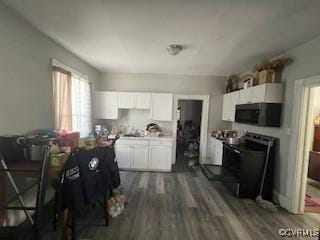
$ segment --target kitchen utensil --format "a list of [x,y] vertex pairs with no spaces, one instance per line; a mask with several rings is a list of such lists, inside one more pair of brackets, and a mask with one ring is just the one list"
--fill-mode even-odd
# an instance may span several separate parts
[[227,143],[231,145],[239,145],[240,143],[240,137],[230,137],[228,138],[227,139]]

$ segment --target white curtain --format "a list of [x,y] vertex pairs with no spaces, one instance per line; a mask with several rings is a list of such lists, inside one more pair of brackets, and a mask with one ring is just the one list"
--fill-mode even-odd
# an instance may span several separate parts
[[54,120],[54,124],[56,129],[72,130],[72,119],[71,86],[71,73],[65,70],[58,67],[53,67],[53,100]]
[[80,77],[76,75],[72,75],[71,79],[72,85],[72,131],[80,131],[80,137],[84,137],[88,135],[92,130],[92,114],[91,91],[91,84]]

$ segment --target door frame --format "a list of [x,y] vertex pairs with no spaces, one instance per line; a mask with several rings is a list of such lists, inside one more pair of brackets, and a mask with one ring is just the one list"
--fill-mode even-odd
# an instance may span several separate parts
[[308,78],[295,81],[294,90],[294,96],[292,118],[291,128],[292,130],[292,135],[290,141],[290,149],[295,149],[294,151],[290,151],[288,160],[292,159],[292,164],[288,164],[287,191],[288,194],[292,194],[290,199],[292,199],[290,211],[297,214],[303,214],[305,202],[304,197],[305,197],[307,180],[308,162],[309,160],[305,153],[305,149],[307,129],[308,108],[310,92],[310,88],[320,86],[320,75]]
[[200,146],[199,157],[200,163],[204,163],[207,156],[208,132],[209,113],[210,97],[209,95],[193,95],[175,94],[174,96],[173,107],[174,111],[173,118],[173,137],[175,141],[174,140],[173,149],[173,160],[172,164],[175,164],[176,160],[176,151],[177,145],[176,147],[177,131],[177,116],[176,111],[178,107],[178,101],[181,100],[201,100],[202,102],[201,126],[200,129]]

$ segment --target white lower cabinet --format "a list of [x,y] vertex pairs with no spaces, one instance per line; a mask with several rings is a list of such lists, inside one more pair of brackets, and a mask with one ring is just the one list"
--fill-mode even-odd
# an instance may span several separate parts
[[118,165],[119,168],[123,168],[128,169],[126,168],[131,168],[131,146],[129,145],[117,145],[116,148],[116,157]]
[[116,158],[118,163],[118,167],[121,169],[131,170],[129,169],[136,170],[164,171],[171,172],[172,154],[172,149],[173,141],[169,140],[161,140],[155,139],[147,140],[123,139],[125,140],[120,139],[116,144],[115,148],[116,154]]
[[137,145],[137,146],[132,147],[132,168],[137,169],[148,169],[149,165],[148,160],[148,146],[141,145]]
[[214,165],[222,165],[223,149],[223,145],[222,141],[217,139],[213,137],[211,137],[210,144],[210,163]]
[[149,168],[152,170],[169,171],[171,170],[172,154],[172,147],[168,146],[149,146]]

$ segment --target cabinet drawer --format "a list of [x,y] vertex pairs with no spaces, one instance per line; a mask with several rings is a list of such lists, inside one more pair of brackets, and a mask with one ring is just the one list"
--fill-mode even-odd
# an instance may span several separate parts
[[172,141],[170,140],[150,140],[149,145],[154,146],[172,146]]
[[147,147],[148,143],[148,140],[141,140],[131,139],[133,140],[129,139],[122,139],[120,138],[116,143],[116,145],[146,145]]

